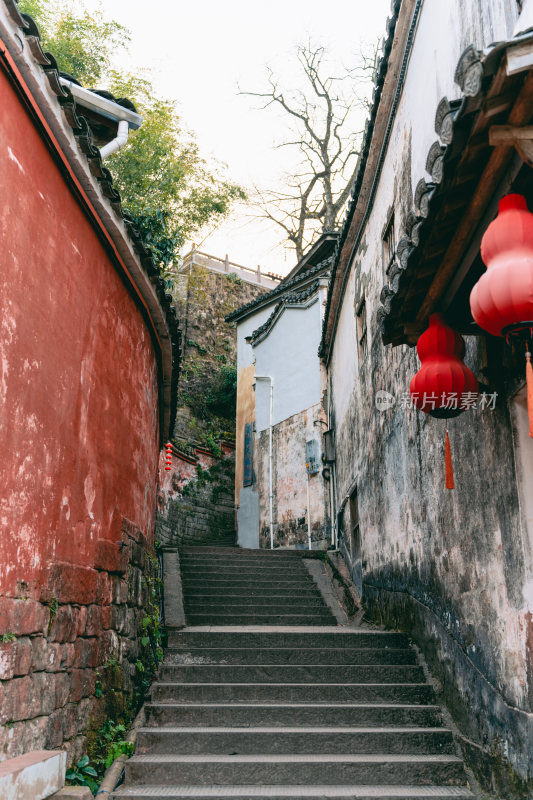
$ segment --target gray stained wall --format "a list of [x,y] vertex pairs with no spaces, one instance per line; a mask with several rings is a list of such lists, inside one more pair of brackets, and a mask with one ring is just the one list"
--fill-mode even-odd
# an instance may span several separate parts
[[[507,773],[508,762],[514,776],[505,790],[509,797],[533,771],[531,745],[533,730],[533,548],[531,543],[533,456],[525,427],[524,393],[517,383],[494,386],[499,392],[495,410],[470,410],[449,424],[457,489],[446,491],[444,472],[444,423],[402,406],[411,378],[420,367],[415,348],[383,346],[376,315],[385,278],[384,233],[392,214],[398,238],[413,204],[413,186],[425,175],[424,159],[435,137],[434,112],[443,93],[452,99],[460,94],[453,80],[455,66],[463,49],[472,42],[478,47],[510,37],[518,11],[515,3],[428,0],[423,4],[405,84],[371,213],[350,269],[328,373],[331,409],[336,431],[336,474],[341,543],[357,584],[362,585],[367,610],[377,621],[412,632],[441,682],[445,698],[465,736],[464,746],[471,763],[490,780]],[[466,364],[481,378],[488,362],[485,337],[467,337]],[[380,389],[390,393],[395,401],[391,408],[378,410],[375,396]],[[367,325],[366,348],[360,347],[362,301]]]

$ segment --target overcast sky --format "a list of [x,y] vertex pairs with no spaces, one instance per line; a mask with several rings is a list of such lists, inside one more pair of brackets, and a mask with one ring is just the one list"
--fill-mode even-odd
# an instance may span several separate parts
[[[242,0],[105,0],[104,15],[126,25],[132,32],[131,53],[124,65],[134,69],[148,67],[156,91],[160,96],[177,99],[184,123],[196,133],[202,153],[227,164],[229,177],[247,187],[256,184],[264,188],[275,187],[283,171],[291,168],[289,149],[277,150],[273,146],[283,138],[285,122],[280,115],[254,109],[254,99],[238,95],[238,87],[255,90],[264,84],[265,64],[271,65],[288,87],[298,80],[294,59],[295,44],[309,40],[326,45],[333,61],[340,71],[343,64],[353,64],[362,43],[374,41],[384,34],[386,20],[390,10],[390,0],[271,0],[267,3]],[[282,233],[277,227],[248,219],[240,208],[234,217],[198,243],[203,251],[223,257],[227,252],[232,261],[254,267],[258,264],[271,271],[285,273],[295,265],[293,251],[281,247]],[[88,8],[103,7],[99,0],[84,0]]]

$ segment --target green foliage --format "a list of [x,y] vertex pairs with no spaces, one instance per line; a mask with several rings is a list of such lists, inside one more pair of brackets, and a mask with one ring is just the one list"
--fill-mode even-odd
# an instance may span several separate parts
[[131,756],[135,749],[133,744],[125,739],[126,727],[124,724],[116,722],[108,718],[96,732],[95,743],[91,751],[94,765],[97,771],[99,776],[103,776],[106,769],[110,767],[114,760],[121,755],[124,754]]
[[197,350],[199,354],[204,355],[207,353],[207,348],[205,347],[199,343],[191,339],[187,339],[187,344],[189,347],[193,347]]
[[89,756],[85,755],[77,762],[76,766],[70,768],[66,773],[66,779],[69,785],[74,785],[85,786],[89,788],[94,796],[98,790],[99,784],[97,780],[98,774],[96,770],[89,763]]
[[47,634],[50,634],[50,632],[57,614],[58,604],[57,597],[53,596],[49,604],[50,615],[48,625]]
[[130,40],[130,33],[125,27],[114,21],[109,22],[105,20],[102,11],[98,10],[90,13],[78,2],[50,2],[50,0],[20,0],[20,9],[34,17],[40,29],[43,47],[54,55],[61,70],[74,76],[82,84],[94,87],[108,74],[112,67],[112,58],[115,51],[125,50]]
[[16,641],[16,637],[17,638],[15,634],[11,632],[6,632],[1,635],[0,640],[3,643],[7,643],[11,642]]
[[206,439],[206,443],[210,451],[217,457],[221,457],[222,453],[221,447],[216,440],[211,434],[207,434]]
[[218,372],[213,378],[212,385],[206,399],[208,410],[217,416],[233,420],[235,415],[237,383],[237,368],[232,364],[222,366]]
[[132,101],[143,118],[143,123],[139,130],[131,132],[127,146],[111,156],[107,162],[121,196],[125,211],[151,250],[153,257],[171,286],[173,269],[180,247],[207,224],[226,217],[234,201],[245,199],[245,193],[240,187],[224,179],[220,165],[210,165],[201,157],[194,137],[183,126],[173,102],[155,97],[151,82],[143,75],[133,75],[116,69],[114,63],[116,52],[126,50],[130,39],[130,32],[117,22],[105,20],[102,11],[87,12],[81,0],[21,0],[21,9],[34,17],[40,28],[44,47],[54,53],[60,70],[70,73],[83,84],[108,89],[115,97],[126,97]]

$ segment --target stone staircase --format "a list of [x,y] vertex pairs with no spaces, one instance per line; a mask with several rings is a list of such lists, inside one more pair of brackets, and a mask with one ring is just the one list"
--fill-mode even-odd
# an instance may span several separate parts
[[337,625],[336,619],[325,603],[316,584],[305,566],[304,561],[297,551],[272,551],[262,551],[252,550],[185,547],[181,552],[180,558],[185,611],[188,623],[192,625]]
[[[414,651],[403,634],[339,626],[334,621],[320,624],[314,616],[329,613],[299,555],[250,551],[231,554],[231,565],[223,551],[202,553],[203,565],[188,548],[182,554],[189,622],[203,622],[170,632],[166,655],[146,708],[146,726],[138,732],[136,753],[126,764],[125,785],[115,792],[113,798],[196,798],[266,798],[270,800],[343,798],[347,800],[457,798],[471,798],[461,758],[457,757],[451,730],[443,726],[441,712]],[[294,620],[290,625],[271,622],[281,618]]]

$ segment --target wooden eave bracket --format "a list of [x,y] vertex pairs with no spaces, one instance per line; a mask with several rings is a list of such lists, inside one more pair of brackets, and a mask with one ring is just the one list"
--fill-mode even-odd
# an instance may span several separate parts
[[533,125],[518,126],[508,125],[495,125],[490,127],[489,132],[489,144],[496,146],[514,146],[521,158],[528,166],[533,167]]

